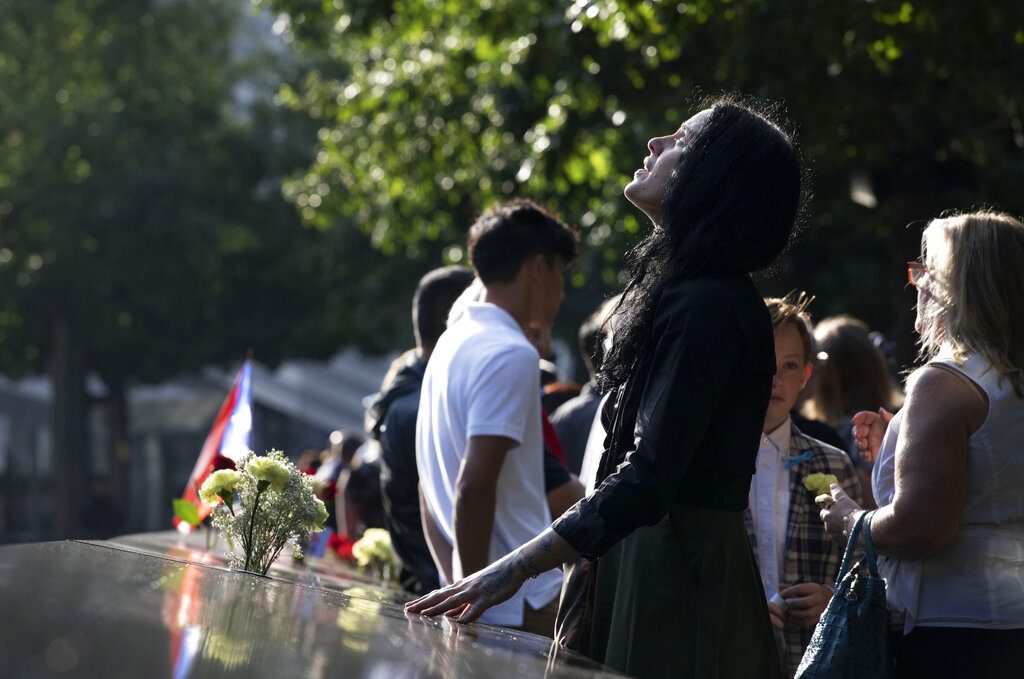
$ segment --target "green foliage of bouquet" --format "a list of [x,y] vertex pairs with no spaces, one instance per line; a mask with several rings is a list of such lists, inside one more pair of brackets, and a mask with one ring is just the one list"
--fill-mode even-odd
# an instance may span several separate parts
[[[296,468],[281,451],[272,450],[265,457],[248,453],[239,460],[237,470],[219,470],[210,475],[199,490],[200,500],[214,506],[212,524],[226,535],[231,550],[230,562],[233,566],[264,575],[290,539],[296,542],[295,551],[299,552],[298,544],[306,540],[310,532],[322,530],[328,514],[324,503],[315,496],[310,477]],[[234,551],[235,544],[241,545],[241,555]]]

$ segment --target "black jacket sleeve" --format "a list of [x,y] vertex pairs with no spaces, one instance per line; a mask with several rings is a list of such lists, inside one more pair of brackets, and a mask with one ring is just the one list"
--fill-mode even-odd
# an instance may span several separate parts
[[652,329],[653,349],[636,419],[632,444],[623,460],[590,497],[579,502],[553,524],[553,529],[586,557],[596,558],[640,526],[655,524],[664,517],[712,419],[719,410],[723,396],[744,359],[744,336],[731,295],[712,289],[698,288],[659,303]]

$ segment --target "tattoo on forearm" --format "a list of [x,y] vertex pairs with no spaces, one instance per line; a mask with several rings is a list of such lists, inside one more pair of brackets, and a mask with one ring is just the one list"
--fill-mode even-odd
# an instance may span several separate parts
[[486,594],[496,594],[503,590],[512,580],[514,568],[514,564],[510,563],[497,571],[483,576],[481,583],[481,587]]
[[516,565],[520,568],[526,577],[531,578],[539,575],[539,570],[536,565],[533,556],[527,551],[524,550],[520,552]]
[[551,551],[554,539],[554,532],[543,535],[541,537],[537,544],[539,550],[543,552],[547,552]]
[[483,576],[481,582],[481,589],[488,594],[497,594],[504,590],[512,581],[517,571],[523,573],[524,579],[538,576],[540,571],[535,562],[533,555],[525,549],[521,549],[513,554],[509,562],[494,572]]

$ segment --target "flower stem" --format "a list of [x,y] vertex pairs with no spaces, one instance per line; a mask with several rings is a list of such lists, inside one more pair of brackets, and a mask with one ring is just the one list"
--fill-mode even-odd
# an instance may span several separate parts
[[258,488],[252,511],[250,515],[250,519],[246,544],[245,547],[246,551],[245,570],[250,570],[250,561],[253,549],[252,540],[253,533],[256,515],[258,509],[260,497],[262,493]]

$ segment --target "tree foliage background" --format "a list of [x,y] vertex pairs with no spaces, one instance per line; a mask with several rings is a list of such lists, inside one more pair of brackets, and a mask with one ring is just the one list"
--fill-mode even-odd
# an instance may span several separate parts
[[523,194],[545,201],[582,229],[585,255],[572,280],[582,293],[569,302],[565,335],[601,292],[616,289],[623,255],[646,226],[620,192],[645,155],[648,137],[668,133],[699,108],[700,97],[728,91],[781,105],[801,144],[813,191],[802,238],[763,289],[776,294],[798,285],[817,295],[816,316],[849,311],[901,340],[901,359],[911,356],[909,296],[901,294],[903,261],[915,257],[921,228],[905,226],[948,210],[993,205],[1020,215],[1024,109],[1024,5],[1013,1],[980,3],[717,0],[674,1],[586,0],[553,3],[542,0],[429,1],[263,0],[287,21],[287,34],[297,48],[320,59],[297,87],[282,90],[283,102],[310,115],[319,125],[316,161],[285,184],[286,195],[297,205],[305,222],[324,229],[355,223],[386,253],[419,261],[440,242],[449,261],[462,261],[463,233],[475,214],[492,202]]
[[[305,115],[275,104],[276,89],[296,76],[302,64],[249,15],[253,7],[237,0],[2,0],[0,12],[0,372],[10,375],[48,371],[55,385],[54,444],[61,476],[56,487],[64,527],[76,521],[90,455],[85,376],[97,375],[105,386],[115,493],[124,496],[131,459],[126,440],[125,387],[133,382],[157,381],[212,362],[237,363],[251,348],[259,360],[272,364],[289,355],[324,357],[357,340],[381,351],[405,318],[397,313],[378,314],[387,261],[358,230],[318,231],[302,225],[293,206],[281,197],[281,180],[309,163],[316,130]],[[367,298],[349,293],[363,286],[378,293]]]
[[581,228],[583,251],[556,333],[570,342],[580,319],[620,285],[623,255],[648,227],[620,192],[646,154],[646,139],[673,131],[707,96],[730,91],[776,105],[798,136],[813,191],[800,239],[761,288],[767,294],[800,287],[818,296],[813,314],[853,313],[897,340],[899,363],[911,360],[911,295],[904,292],[903,262],[916,256],[922,221],[950,209],[996,206],[1020,216],[1024,173],[1024,5],[1016,0],[975,3],[868,1],[396,0],[0,0],[0,372],[13,375],[47,370],[57,386],[56,448],[73,475],[84,453],[84,377],[95,372],[108,387],[114,447],[123,453],[123,388],[215,362],[236,362],[248,348],[270,364],[286,356],[324,357],[348,342],[381,352],[411,345],[408,299],[419,275],[442,263],[465,263],[464,233],[478,212],[496,201],[524,195],[545,202]]

